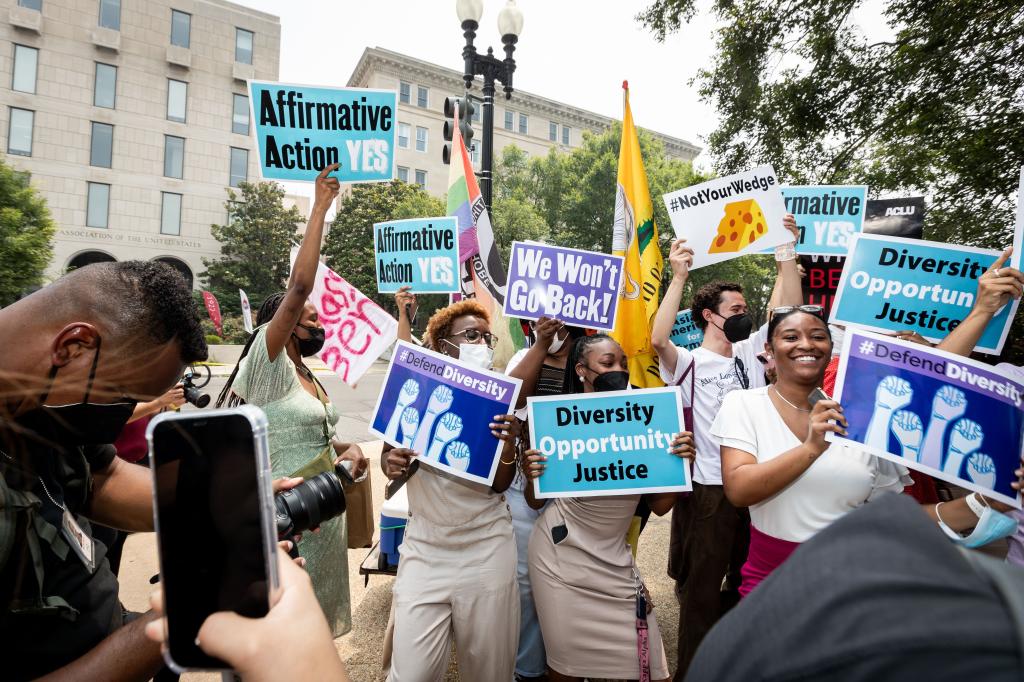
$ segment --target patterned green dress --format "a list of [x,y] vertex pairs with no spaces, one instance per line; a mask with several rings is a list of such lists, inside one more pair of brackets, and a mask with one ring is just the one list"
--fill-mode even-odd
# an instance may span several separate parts
[[[325,405],[304,389],[297,378],[295,365],[283,350],[273,363],[269,359],[266,342],[267,325],[256,329],[257,336],[240,365],[232,390],[247,403],[261,407],[268,418],[270,457],[274,478],[288,476],[316,458],[328,444],[324,435],[325,415],[329,434],[332,438],[339,416],[332,403]],[[306,532],[299,544],[299,552],[306,560],[306,569],[312,581],[315,593],[335,637],[345,634],[351,629],[351,621],[346,518],[344,514],[322,525],[318,533]]]

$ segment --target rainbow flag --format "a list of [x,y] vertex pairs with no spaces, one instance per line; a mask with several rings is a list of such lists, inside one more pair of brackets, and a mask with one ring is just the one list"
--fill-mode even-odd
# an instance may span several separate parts
[[496,366],[503,367],[514,352],[525,345],[525,339],[518,321],[505,318],[502,313],[506,288],[507,274],[494,238],[488,213],[481,194],[469,155],[458,127],[458,112],[456,112],[447,198],[447,215],[457,217],[459,233],[459,246],[461,295],[453,295],[453,299],[461,297],[475,297],[490,311],[492,332],[498,336],[494,362]]
[[663,386],[658,369],[658,359],[651,344],[651,329],[658,306],[663,264],[647,179],[643,164],[639,142],[629,103],[628,83],[624,81],[624,116],[622,128],[613,229],[612,254],[625,257],[623,279],[616,324],[611,336],[620,343],[628,359],[631,384],[642,388]]

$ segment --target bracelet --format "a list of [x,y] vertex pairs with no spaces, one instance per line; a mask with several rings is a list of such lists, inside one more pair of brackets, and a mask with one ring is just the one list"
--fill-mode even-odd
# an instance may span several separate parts
[[988,505],[984,501],[978,493],[973,493],[965,497],[966,502],[973,513],[980,519],[983,515]]
[[511,460],[507,461],[503,460],[499,458],[499,463],[502,464],[506,465],[510,465],[515,463],[517,459],[517,457],[513,457]]
[[796,250],[796,246],[795,242],[789,242],[775,247],[775,260],[778,262],[784,262],[793,260],[797,258]]

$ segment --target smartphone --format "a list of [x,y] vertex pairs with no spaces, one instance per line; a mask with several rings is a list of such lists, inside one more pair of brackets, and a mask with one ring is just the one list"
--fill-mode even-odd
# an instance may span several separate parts
[[808,401],[811,409],[813,409],[816,403],[822,400],[831,400],[830,396],[820,387],[816,387],[808,396]]
[[167,665],[177,673],[194,670],[230,670],[229,664],[205,654],[195,642],[205,618],[218,611],[233,611],[252,619],[266,615],[278,586],[276,543],[266,417],[261,409],[248,405],[237,408],[160,414],[148,426],[147,433],[153,478],[154,512],[167,631],[164,655]]

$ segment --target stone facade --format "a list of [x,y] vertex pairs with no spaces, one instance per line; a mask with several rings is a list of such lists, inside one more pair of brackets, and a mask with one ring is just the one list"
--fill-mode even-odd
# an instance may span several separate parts
[[[31,182],[46,198],[58,229],[49,276],[57,277],[69,266],[93,259],[165,259],[194,276],[205,269],[200,258],[219,255],[219,244],[210,235],[210,225],[225,222],[232,148],[248,151],[246,179],[258,179],[256,151],[250,135],[233,132],[234,94],[246,95],[245,77],[277,80],[281,31],[278,17],[219,0],[149,0],[140,3],[115,0],[2,0],[0,35],[0,151],[9,165],[31,174]],[[96,105],[97,88],[103,95],[110,90],[97,83],[98,64],[116,67],[113,108]],[[32,111],[31,154],[24,154],[24,132],[12,134],[10,122],[13,110]],[[99,159],[94,158],[93,123],[113,125],[109,168],[105,167],[105,147],[99,143]],[[171,80],[186,84],[184,122],[169,111]],[[165,135],[183,139],[184,154],[165,165]],[[23,48],[35,48],[34,93],[28,89],[32,51]],[[177,31],[172,45],[172,11],[177,11]],[[251,51],[246,52],[247,38],[236,29],[252,32]],[[242,43],[241,61],[236,61],[236,39]],[[108,197],[105,221],[102,208],[104,194]],[[182,23],[188,23],[187,40],[183,40]],[[176,206],[180,199],[180,219],[175,222]],[[104,221],[107,227],[87,226]],[[27,114],[14,112],[21,122]]]

